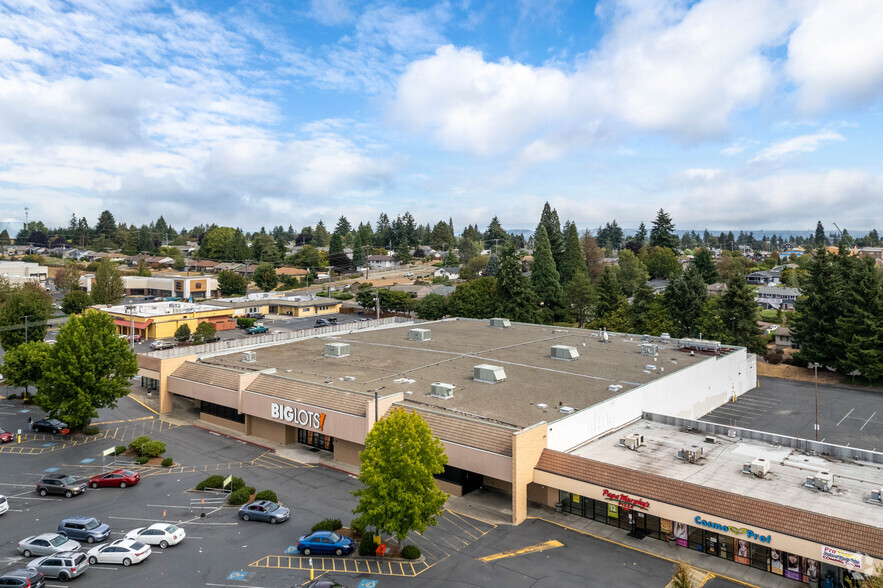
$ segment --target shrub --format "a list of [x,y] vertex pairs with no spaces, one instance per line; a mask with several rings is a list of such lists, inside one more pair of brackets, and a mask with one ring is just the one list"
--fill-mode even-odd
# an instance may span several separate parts
[[365,534],[366,529],[367,525],[362,522],[360,518],[356,518],[351,521],[350,526],[350,530],[355,534],[361,537],[361,536]]
[[143,445],[151,441],[147,435],[136,437],[133,441],[129,443],[128,447],[134,451],[140,456],[141,454],[141,449]]
[[243,328],[247,328],[253,326],[257,320],[252,318],[241,317],[237,319],[237,327]]
[[18,397],[17,394],[14,393],[7,395],[7,399],[13,400],[17,398]]
[[278,499],[276,493],[271,490],[263,490],[255,495],[255,500],[267,500],[278,504]]
[[114,451],[114,455],[119,455],[125,452],[126,450],[127,449],[125,445],[120,445],[122,446],[116,446]]
[[150,458],[146,456],[141,456],[143,457],[139,457],[135,460],[138,465],[142,465],[146,464],[149,460]]
[[250,496],[256,493],[256,488],[254,487],[248,486],[243,487],[248,491],[249,495]]
[[403,558],[411,560],[418,559],[421,555],[421,551],[417,546],[413,545],[407,545],[402,549],[401,554]]
[[360,542],[358,551],[360,556],[372,556],[376,555],[376,549],[380,546],[373,539],[373,537],[363,537]]
[[342,523],[340,519],[325,519],[313,525],[311,532],[322,531],[335,531],[342,527]]
[[197,484],[196,489],[199,490],[203,490],[206,488],[221,488],[224,481],[225,477],[220,475],[212,475],[204,480]]
[[172,466],[174,462],[173,462],[172,458],[168,457],[162,460],[162,466],[166,467],[170,467]]
[[251,493],[248,492],[248,489],[243,487],[231,493],[228,498],[228,503],[231,505],[238,506],[246,503],[250,499]]
[[166,450],[166,443],[159,441],[149,441],[143,445],[143,454],[149,457],[158,457],[162,455]]
[[776,365],[782,362],[784,358],[783,354],[777,351],[769,351],[764,357],[767,363],[774,365]]
[[87,435],[96,435],[100,432],[99,431],[98,427],[88,427],[84,429],[84,434]]
[[245,487],[245,483],[243,479],[239,477],[233,477],[231,483],[231,488],[234,492]]

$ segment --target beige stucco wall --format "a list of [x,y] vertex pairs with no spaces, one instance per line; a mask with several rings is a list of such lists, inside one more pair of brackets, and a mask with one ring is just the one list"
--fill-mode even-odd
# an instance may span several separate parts
[[246,433],[246,424],[233,421],[200,412],[200,420],[209,424],[220,426],[237,431],[244,434]]
[[[293,402],[245,390],[241,393],[241,401],[239,412],[252,415],[284,425],[320,432],[335,438],[362,444],[365,438],[366,430],[363,416],[352,415],[302,403]],[[272,404],[289,407],[298,414],[303,414],[306,420],[299,421],[297,417],[291,422],[272,418]],[[313,420],[308,413],[317,413],[324,416],[324,421],[321,421],[321,427],[313,426]]]
[[[649,502],[649,508],[638,511],[662,518],[684,523],[695,527],[699,527],[695,520],[697,516],[704,520],[742,529],[746,528],[760,536],[769,536],[771,540],[767,543],[749,538],[746,533],[716,532],[738,539],[746,540],[819,561],[822,560],[822,545],[809,541],[760,527],[750,526],[744,523],[720,517],[702,509],[704,505],[697,505],[696,509],[688,509],[645,498],[635,494],[630,494],[630,498],[639,498]],[[593,499],[615,504],[618,503],[602,495],[605,488],[584,482],[537,470],[534,476],[535,482],[551,488],[559,489]],[[879,562],[866,555],[863,558],[863,571],[868,572]],[[612,492],[619,493],[615,488],[607,488]],[[707,510],[712,510],[713,505],[707,505]],[[849,548],[842,546],[830,546],[845,549]]]
[[508,481],[512,480],[512,461],[510,457],[460,445],[451,442],[443,441],[446,453],[449,459],[448,465]]
[[[289,444],[290,435],[285,424],[255,417],[250,415],[246,415],[247,434],[257,436],[279,444]],[[296,432],[295,430],[294,441],[296,441]],[[294,429],[294,427],[289,428]]]
[[544,421],[513,434],[512,481],[512,522],[517,525],[525,519],[527,515],[528,485],[534,481],[534,469],[541,455],[547,444],[547,425]]
[[334,443],[334,460],[353,465],[360,466],[361,464],[359,456],[359,452],[364,449],[364,445],[359,444],[335,438]]
[[169,377],[167,386],[170,393],[176,394],[199,400],[205,401],[235,409],[239,404],[239,394],[238,390],[232,390],[181,379],[173,377]]

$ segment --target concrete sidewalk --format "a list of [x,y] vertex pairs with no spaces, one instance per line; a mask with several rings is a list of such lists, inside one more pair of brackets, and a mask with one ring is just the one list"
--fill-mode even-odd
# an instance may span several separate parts
[[[683,561],[698,571],[734,581],[756,588],[798,588],[805,584],[730,561],[678,546],[674,543],[661,541],[652,538],[636,539],[629,536],[625,530],[567,513],[558,513],[552,508],[534,505],[528,507],[528,518],[542,520],[561,527],[664,559],[674,562]],[[288,446],[271,442],[261,438],[246,435],[234,430],[200,421],[194,411],[179,410],[167,415],[163,415],[162,419],[179,425],[193,425],[273,451],[279,456],[298,462],[328,467],[355,477],[360,473],[358,466],[336,461],[329,452],[316,450],[302,445]],[[449,510],[473,517],[498,526],[511,525],[512,508],[510,496],[496,491],[480,489],[461,497],[450,496],[445,506]],[[150,408],[158,410],[158,401],[155,393],[149,400],[144,389],[133,389],[132,398]]]

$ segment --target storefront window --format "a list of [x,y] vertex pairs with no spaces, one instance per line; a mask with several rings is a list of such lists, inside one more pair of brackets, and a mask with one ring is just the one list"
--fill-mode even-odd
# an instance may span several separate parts
[[594,520],[603,523],[607,523],[607,504],[601,501],[594,501]]
[[784,560],[785,564],[784,576],[788,578],[800,581],[802,580],[801,565],[801,557],[794,554],[785,554]]
[[660,526],[660,518],[652,515],[646,515],[646,531],[647,535],[655,539],[664,539],[661,533]]
[[147,377],[141,377],[141,387],[150,390],[159,390],[159,380]]
[[751,543],[751,567],[763,570],[766,570],[768,565],[769,551],[770,551],[768,547],[764,545],[755,544]]
[[200,407],[201,412],[209,415],[243,424],[245,423],[245,415],[238,412],[236,409],[208,402],[201,400]]
[[704,532],[702,528],[693,527],[689,527],[689,548],[699,551],[704,551]]
[[298,429],[298,442],[307,445],[329,451],[333,451],[333,437],[311,431],[304,429]]
[[618,506],[613,504],[607,504],[607,524],[613,526],[619,526],[619,522],[620,512]]
[[718,536],[718,556],[728,560],[733,561],[735,552],[735,542],[733,537],[720,534]]

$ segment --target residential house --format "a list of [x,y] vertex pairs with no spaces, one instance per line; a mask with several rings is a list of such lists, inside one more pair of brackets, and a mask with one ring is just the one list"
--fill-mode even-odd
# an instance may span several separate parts
[[236,262],[224,262],[216,265],[213,269],[214,273],[218,273],[222,271],[235,271],[243,264]]
[[389,269],[398,265],[398,263],[391,255],[371,255],[366,257],[366,262],[371,270],[376,270]]
[[435,270],[433,274],[434,277],[454,280],[459,279],[460,273],[460,267],[440,267]]
[[219,263],[213,260],[199,260],[190,258],[184,259],[184,269],[188,271],[214,272]]
[[870,257],[876,260],[876,264],[883,264],[883,247],[863,247],[858,249],[858,254],[862,257]]
[[778,351],[787,348],[797,348],[797,345],[793,341],[791,337],[790,330],[785,326],[779,326],[774,332],[774,343]]
[[669,285],[669,280],[662,278],[655,279],[647,280],[647,285],[652,289],[654,294],[662,294]]
[[778,285],[781,279],[781,270],[778,271],[774,270],[761,270],[755,271],[747,275],[747,283],[751,285]]
[[423,298],[427,295],[432,292],[431,286],[426,285],[396,284],[389,288],[390,291],[399,292],[406,292],[410,294],[412,298],[415,298],[419,300]]
[[310,274],[308,270],[300,268],[287,266],[283,266],[276,269],[277,276],[291,276],[300,279]]
[[433,294],[444,296],[448,296],[455,291],[456,287],[440,284],[432,287],[431,292]]
[[755,296],[755,301],[765,309],[772,309],[793,310],[795,301],[800,295],[800,290],[797,288],[777,286],[763,286],[757,289]]

